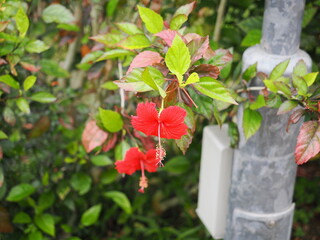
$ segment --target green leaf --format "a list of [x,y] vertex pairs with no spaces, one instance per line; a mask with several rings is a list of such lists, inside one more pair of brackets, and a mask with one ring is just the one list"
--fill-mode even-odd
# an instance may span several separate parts
[[120,34],[112,33],[108,33],[106,34],[102,34],[91,37],[89,38],[93,40],[106,45],[106,46],[113,47],[121,41],[122,37],[122,35]]
[[171,158],[165,165],[163,169],[168,172],[175,174],[182,174],[186,172],[190,167],[191,165],[189,160],[184,156],[178,156]]
[[218,125],[221,127],[223,123],[221,119],[220,113],[217,102],[218,101],[214,100],[212,102],[212,108],[214,117]]
[[64,78],[69,76],[69,75],[68,71],[67,71],[61,67],[59,65],[56,61],[47,59],[43,59],[41,60],[40,61],[41,71],[51,76]]
[[65,239],[67,240],[82,240],[80,238],[76,237],[71,237],[69,238]]
[[27,213],[23,212],[18,212],[14,217],[13,219],[13,223],[22,224],[30,223],[31,222],[31,218],[30,217]]
[[60,181],[58,185],[57,190],[56,190],[58,195],[60,199],[60,200],[64,200],[66,196],[67,196],[70,191],[70,189],[69,185],[70,185],[69,181],[63,180],[61,181]]
[[268,80],[263,80],[263,81],[265,85],[268,89],[269,90],[275,93],[277,93],[278,90],[273,83],[273,81],[271,80],[266,79]]
[[308,73],[307,71],[307,67],[304,61],[303,60],[299,60],[295,66],[294,66],[293,70],[293,74],[297,75],[298,76],[302,77]]
[[262,29],[262,24],[263,20],[261,16],[257,16],[259,17],[250,17],[243,20],[237,24],[241,29],[242,30],[247,33],[251,30],[256,29]]
[[257,72],[257,63],[250,65],[244,72],[242,76],[243,79],[247,81],[249,81],[255,77]]
[[7,139],[8,137],[4,132],[0,130],[0,140],[3,139]]
[[254,103],[251,103],[249,107],[250,107],[251,110],[255,110],[260,108],[266,106],[266,104],[265,99],[263,95],[258,95]]
[[[164,78],[161,72],[160,71],[153,67],[148,66],[142,73],[142,80],[152,88],[157,91],[158,91],[162,98],[164,98],[166,97],[166,93],[165,92],[158,83],[162,83],[161,85],[163,84],[164,80]],[[156,74],[153,74],[154,73]]]
[[69,23],[74,21],[74,19],[73,15],[70,10],[65,7],[65,6],[58,4],[52,4],[45,8],[42,14],[42,17],[45,22],[48,23],[56,22],[57,23]]
[[102,54],[103,55],[99,57],[96,61],[100,61],[110,59],[118,58],[127,56],[132,55],[134,55],[135,54],[131,51],[123,49],[114,49],[109,51],[108,51]]
[[308,86],[311,86],[315,81],[318,75],[318,72],[314,72],[307,74],[303,76],[303,77],[306,82]]
[[15,20],[16,22],[17,28],[20,34],[20,37],[25,37],[26,34],[28,30],[29,26],[29,21],[28,17],[25,12],[23,8],[20,7],[15,16]]
[[281,77],[284,73],[290,61],[290,59],[288,59],[284,61],[275,66],[275,67],[270,74],[269,80],[273,81],[277,80],[277,78]]
[[70,185],[71,183],[72,188],[79,192],[80,195],[84,195],[85,194],[90,190],[92,182],[92,180],[89,175],[88,175],[84,173],[79,172],[72,175]]
[[40,211],[41,212],[46,209],[50,207],[54,204],[55,198],[55,194],[51,191],[47,191],[49,192],[45,192],[41,194],[39,200],[38,204],[38,208]]
[[92,225],[97,222],[98,219],[102,208],[102,205],[100,204],[98,204],[91,207],[84,212],[81,217],[81,222],[84,226],[88,226]]
[[[20,39],[17,37],[13,35],[8,34],[3,32],[0,32],[0,39],[2,39],[6,41],[7,42],[11,42],[15,43],[20,42]],[[6,45],[2,45],[1,48],[3,48],[0,53],[2,54],[0,55],[6,55],[12,51],[13,49],[12,47],[11,49],[11,44],[6,43]]]
[[60,23],[62,24],[58,24],[57,27],[58,29],[62,29],[67,31],[78,32],[80,31],[80,29],[77,25],[64,23]]
[[165,59],[166,64],[170,71],[176,75],[180,75],[181,76],[187,71],[189,67],[191,62],[190,58],[190,54],[188,49],[186,45],[181,38],[177,35],[176,35],[173,41],[171,46],[168,50],[166,54]]
[[39,92],[32,94],[30,98],[31,100],[36,101],[42,103],[50,103],[55,101],[56,99],[56,97],[51,94],[47,92]]
[[80,64],[89,63],[91,64],[92,63],[95,61],[99,61],[98,60],[103,54],[103,52],[98,50],[99,51],[94,51],[87,54],[83,57],[80,63]]
[[105,185],[114,182],[119,175],[117,171],[114,169],[108,169],[108,170],[103,172],[100,177],[100,182]]
[[302,22],[302,28],[304,28],[311,22],[318,10],[318,7],[313,6],[311,5],[313,4],[309,5],[305,8]]
[[127,151],[130,147],[130,145],[125,141],[120,142],[116,147],[115,150],[115,160],[123,160],[125,155]]
[[119,88],[114,82],[110,81],[106,82],[101,86],[101,87],[108,90],[117,90]]
[[149,85],[145,84],[145,82],[141,80],[142,76],[142,72],[145,70],[142,68],[134,68],[130,73],[121,80],[115,81],[114,82],[118,87],[123,89],[127,91],[138,92],[142,92],[151,91],[152,89]]
[[113,132],[117,132],[121,130],[123,126],[123,121],[120,114],[114,111],[109,110],[105,110],[101,108],[99,108],[99,115],[101,119],[103,126],[106,130],[113,133]]
[[183,14],[179,14],[179,15],[174,16],[171,21],[170,24],[170,29],[175,30],[179,30],[182,25],[188,20],[188,17],[187,16]]
[[16,119],[14,113],[10,107],[6,106],[4,109],[3,113],[3,117],[5,121],[6,122],[13,126],[15,125],[16,121]]
[[39,214],[41,215],[36,215],[34,219],[36,225],[44,232],[54,237],[55,235],[55,224],[53,216],[49,214]]
[[151,44],[148,38],[143,34],[134,34],[136,35],[131,35],[121,41],[118,45],[118,46],[123,48],[126,49],[140,49],[145,48],[151,46]]
[[105,166],[112,165],[113,163],[109,157],[105,155],[99,155],[97,156],[93,156],[91,159],[91,161],[94,165],[99,166]]
[[290,78],[281,76],[282,77],[277,78],[276,81],[278,82],[282,82],[286,84],[290,84]]
[[245,137],[248,139],[258,131],[261,125],[262,119],[262,118],[261,114],[257,111],[247,108],[244,110],[243,119],[243,123],[242,125]]
[[230,138],[230,146],[234,148],[238,147],[239,141],[239,132],[237,124],[233,122],[229,122],[228,125],[228,135]]
[[138,8],[139,14],[142,20],[145,24],[148,31],[151,33],[155,34],[159,32],[163,29],[163,18],[157,13],[150,9],[144,7],[138,6]]
[[14,202],[18,202],[29,196],[33,193],[35,192],[35,188],[31,185],[29,184],[24,183],[17,185],[10,190],[9,194],[6,199],[7,201]]
[[215,99],[233,104],[238,105],[226,88],[218,81],[212,78],[208,77],[204,77],[200,79],[200,82],[195,83],[193,86],[200,92],[214,99]]
[[305,80],[301,77],[294,74],[293,73],[292,78],[294,87],[297,89],[299,95],[304,96],[306,96],[308,92],[308,86]]
[[290,87],[285,83],[281,81],[274,81],[273,84],[276,88],[280,91],[288,98],[290,98],[292,94]]
[[253,29],[251,30],[250,30],[242,41],[241,44],[241,46],[248,47],[258,44],[259,44],[262,36],[262,33],[260,29]]
[[183,135],[180,139],[176,139],[175,141],[177,145],[182,152],[184,154],[185,154],[191,143],[193,138],[193,134],[195,130],[195,121],[194,114],[191,108],[186,105],[182,103],[179,103],[176,105],[184,109],[185,109],[187,114],[184,120],[184,123],[188,126],[187,133],[188,134]]
[[27,44],[26,47],[25,47],[28,52],[33,53],[40,53],[49,49],[49,45],[48,47],[43,41],[39,40],[34,40],[36,41],[32,41]]
[[37,77],[32,75],[30,76],[29,76],[24,80],[23,87],[25,91],[27,91],[34,86],[35,83],[37,79]]
[[17,99],[16,102],[17,105],[20,110],[24,113],[28,114],[30,113],[30,109],[28,101],[24,98],[21,97]]
[[279,108],[282,103],[280,95],[272,93],[270,94],[269,95],[269,96],[266,102],[266,106],[270,108]]
[[198,73],[194,72],[188,77],[188,78],[185,83],[181,84],[182,88],[183,87],[187,85],[199,82],[200,80]]
[[126,22],[122,22],[120,23],[116,23],[117,27],[121,30],[129,35],[139,34],[143,34],[143,31],[140,29],[134,24]]
[[7,74],[8,75],[4,75],[0,76],[0,82],[2,82],[7,85],[13,88],[18,89],[19,89],[20,85],[19,86],[19,82],[17,82],[14,78]]
[[281,104],[277,113],[279,115],[287,113],[293,109],[298,106],[298,102],[296,101],[288,100],[286,101]]
[[103,196],[110,198],[121,208],[128,214],[130,214],[132,213],[132,209],[131,204],[129,200],[125,194],[121,192],[117,191],[109,191],[105,193],[104,192]]
[[28,240],[42,240],[44,239],[42,233],[40,231],[36,230],[34,231],[33,231],[28,234]]
[[108,17],[113,16],[115,10],[118,4],[119,0],[112,0],[108,1],[107,7],[106,11],[107,9],[107,15],[110,16]]

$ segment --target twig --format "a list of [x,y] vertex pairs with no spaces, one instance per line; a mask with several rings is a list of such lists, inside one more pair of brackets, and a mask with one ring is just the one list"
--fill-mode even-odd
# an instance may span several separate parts
[[220,38],[220,35],[223,22],[223,18],[225,10],[227,0],[221,0],[218,8],[217,17],[214,32],[213,40],[216,42],[218,42]]
[[[122,116],[124,114],[125,102],[125,94],[124,90],[120,88],[120,100],[121,112]],[[120,58],[118,61],[118,69],[119,79],[122,79],[123,75],[122,64]]]

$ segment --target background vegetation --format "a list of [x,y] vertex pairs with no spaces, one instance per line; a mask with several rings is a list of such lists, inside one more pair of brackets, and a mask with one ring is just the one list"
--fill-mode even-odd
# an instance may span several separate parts
[[[87,154],[81,142],[81,136],[88,118],[95,115],[98,108],[119,101],[118,93],[107,83],[119,78],[116,61],[94,62],[96,52],[103,47],[89,38],[95,35],[112,30],[117,22],[132,22],[138,19],[136,4],[146,5],[159,12],[166,19],[180,6],[189,2],[185,0],[171,1],[162,0],[152,1],[117,0],[103,1],[54,1],[32,0],[28,1],[0,1],[0,74],[13,77],[2,77],[0,105],[1,120],[0,165],[0,239],[24,239],[33,240],[48,239],[89,240],[116,239],[212,239],[195,214],[199,167],[202,127],[214,121],[206,103],[200,112],[194,142],[184,156],[175,146],[168,151],[165,166],[150,178],[150,186],[146,194],[137,193],[138,176],[122,178],[114,169],[112,156],[108,152],[97,155]],[[258,43],[261,36],[261,31],[264,2],[256,0],[228,0],[224,13],[219,11],[225,21],[216,24],[220,0],[206,1],[197,1],[196,10],[191,14],[187,23],[187,31],[209,36],[213,41],[213,48],[229,48],[233,53],[234,59],[219,76],[228,83],[238,82],[241,70],[241,54],[248,47]],[[320,178],[319,161],[313,161],[299,167],[295,193],[296,211],[294,222],[293,239],[320,240],[320,194],[319,190]],[[314,62],[314,71],[318,71],[320,58],[320,27],[319,0],[307,0],[302,33],[301,47],[310,54]],[[59,3],[62,7],[58,9],[50,9],[51,3]],[[120,143],[115,152],[121,154],[123,147]],[[26,29],[26,15],[31,24]],[[128,66],[130,58],[123,65]]]

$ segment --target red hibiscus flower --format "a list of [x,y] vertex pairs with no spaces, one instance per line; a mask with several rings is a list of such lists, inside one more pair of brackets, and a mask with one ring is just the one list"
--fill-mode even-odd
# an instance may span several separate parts
[[146,154],[142,152],[136,147],[132,148],[130,148],[126,153],[124,160],[116,161],[115,166],[116,164],[116,170],[120,173],[128,174],[129,175],[133,174],[136,170],[141,170],[142,174],[139,185],[141,188],[138,190],[143,193],[144,192],[144,188],[148,187],[147,179],[145,176],[144,170],[147,170],[149,172],[154,172],[157,170],[159,161],[156,156],[156,150],[154,149],[149,150]]
[[157,112],[155,103],[146,102],[138,104],[137,111],[137,116],[132,116],[131,123],[135,129],[144,133],[147,135],[158,136],[159,138],[174,139],[180,139],[183,135],[187,134],[187,126],[184,121],[186,115],[186,111],[182,108],[177,106],[171,106],[162,110],[160,113]]

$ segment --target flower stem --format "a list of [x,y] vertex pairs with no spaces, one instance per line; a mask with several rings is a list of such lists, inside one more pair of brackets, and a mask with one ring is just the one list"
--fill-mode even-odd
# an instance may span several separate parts
[[[120,100],[121,112],[122,116],[124,114],[125,102],[125,93],[123,89],[120,89]],[[122,79],[123,75],[122,64],[119,58],[118,63],[118,69],[119,79]]]
[[197,109],[198,107],[191,97],[190,96],[187,91],[183,88],[182,89],[188,98]]

